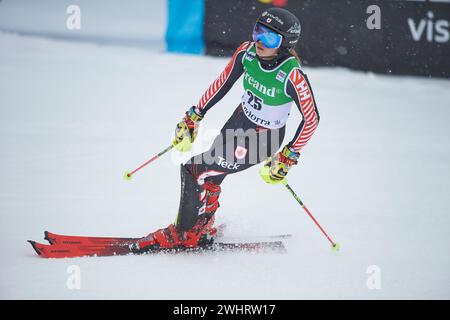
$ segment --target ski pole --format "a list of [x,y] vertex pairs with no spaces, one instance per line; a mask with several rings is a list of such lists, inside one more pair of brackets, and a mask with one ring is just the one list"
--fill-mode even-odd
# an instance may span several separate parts
[[299,197],[289,185],[286,178],[284,178],[281,182],[290,192],[297,201],[311,218],[322,232],[331,244],[333,249],[331,250],[336,251],[340,249],[340,245],[336,242],[335,242],[330,238],[311,213],[301,200]]
[[169,151],[175,146],[173,145],[171,145],[147,161],[131,172],[125,172],[124,177],[124,179],[129,180],[131,180],[133,174],[134,174],[138,171],[152,162],[157,159],[164,154]]

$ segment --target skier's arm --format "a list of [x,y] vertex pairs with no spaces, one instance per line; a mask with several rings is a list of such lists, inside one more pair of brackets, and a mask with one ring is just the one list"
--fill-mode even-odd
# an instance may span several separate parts
[[319,122],[320,118],[311,87],[306,75],[299,69],[295,68],[290,74],[285,91],[291,96],[295,103],[303,118],[297,129],[293,139],[287,144],[293,151],[297,153],[308,143],[315,131]]
[[226,95],[233,85],[239,78],[243,73],[243,67],[242,60],[244,56],[246,51],[251,43],[250,41],[242,43],[239,48],[235,52],[232,58],[226,67],[219,76],[210,86],[205,92],[200,99],[197,105],[197,108],[201,113],[203,115],[213,106],[219,101]]
[[305,146],[312,136],[316,129],[320,118],[309,82],[305,74],[302,73],[300,69],[296,68],[290,73],[286,86],[286,92],[291,96],[295,103],[303,118],[297,129],[294,138],[278,153],[274,157],[274,159],[269,158],[260,170],[260,174],[264,181],[271,184],[278,183],[284,180],[291,167],[296,164],[300,154],[300,150]]
[[176,149],[182,152],[189,151],[197,135],[199,124],[202,119],[208,110],[221,99],[223,98],[233,85],[243,73],[243,66],[242,61],[250,42],[245,42],[237,49],[224,71],[220,75],[206,91],[201,98],[197,106],[193,106],[186,112],[184,117],[177,125],[175,132],[175,136],[172,142]]

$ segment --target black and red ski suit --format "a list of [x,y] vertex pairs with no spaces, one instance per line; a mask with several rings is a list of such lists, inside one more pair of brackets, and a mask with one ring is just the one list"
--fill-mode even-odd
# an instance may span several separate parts
[[[243,112],[242,105],[239,104],[218,135],[209,150],[193,157],[185,164],[181,166],[181,196],[179,210],[175,225],[178,230],[183,231],[191,229],[196,223],[200,215],[214,213],[218,205],[217,198],[220,191],[220,185],[226,176],[249,168],[254,165],[261,162],[274,155],[282,145],[285,134],[285,126],[278,129],[269,129],[256,124],[248,119],[247,115]],[[245,71],[242,62],[252,42],[245,42],[237,49],[229,63],[220,75],[205,92],[196,107],[204,114],[219,101],[223,98]],[[303,117],[294,137],[288,145],[298,152],[309,140],[319,121],[319,115],[308,79],[302,71],[298,69],[299,77],[303,77],[306,81],[306,88],[312,96],[313,108],[309,108],[307,117],[299,97],[301,93],[293,81],[288,81],[286,91],[292,98]],[[278,66],[291,55],[286,53],[271,61],[260,60],[262,67],[269,70]],[[212,204],[212,208],[208,208],[211,204],[205,202],[204,195],[206,191],[216,193],[215,201],[216,205]],[[247,152],[244,158],[239,152],[256,146],[257,151],[253,153]],[[253,132],[252,137],[245,132]],[[301,90],[306,90],[304,85]],[[236,133],[230,135],[230,131]]]

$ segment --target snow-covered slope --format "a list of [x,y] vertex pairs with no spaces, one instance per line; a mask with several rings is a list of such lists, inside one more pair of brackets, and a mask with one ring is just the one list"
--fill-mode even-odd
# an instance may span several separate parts
[[[26,240],[42,240],[44,230],[68,234],[91,235],[140,236],[172,222],[178,207],[179,189],[179,164],[184,158],[174,151],[138,173],[130,183],[122,179],[123,171],[132,169],[168,145],[174,126],[189,106],[194,104],[227,63],[227,59],[166,54],[136,49],[61,42],[0,33],[0,250],[0,298],[97,298],[194,299],[253,298],[286,299],[315,298],[450,298],[449,216],[450,152],[448,120],[450,116],[450,81],[376,75],[333,68],[306,69],[314,90],[321,117],[318,131],[304,151],[300,164],[289,172],[289,182],[330,235],[343,246],[341,251],[334,254],[318,229],[283,187],[266,185],[257,174],[258,166],[224,180],[218,220],[227,223],[229,237],[291,233],[295,236],[287,242],[288,254],[239,254],[169,255],[47,260],[38,258]],[[203,123],[196,151],[204,150],[240,101],[241,85],[237,84],[226,98],[212,109]],[[68,266],[78,266],[81,273],[81,290],[67,289]],[[367,285],[372,265],[379,267],[381,286],[380,290],[370,290]],[[300,116],[294,111],[288,125],[287,142],[292,136]]]
[[75,2],[71,0],[1,0],[0,5],[0,31],[14,32],[27,35],[44,36],[49,38],[62,39],[66,41],[79,41],[108,44],[117,44],[150,48],[162,51],[165,46],[164,40],[167,22],[167,0],[133,0],[132,4],[121,0],[79,0]]

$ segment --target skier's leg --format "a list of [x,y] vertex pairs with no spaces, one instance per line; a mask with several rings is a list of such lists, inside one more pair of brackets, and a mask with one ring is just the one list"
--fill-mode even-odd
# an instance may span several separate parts
[[[191,167],[186,165],[181,165],[181,186],[180,205],[175,225],[181,231],[185,231],[191,229],[196,223],[199,215],[206,213],[209,215],[213,215],[219,205],[217,200],[220,193],[220,186],[211,181],[203,181],[194,176],[190,171]],[[220,172],[224,176],[227,172]]]

